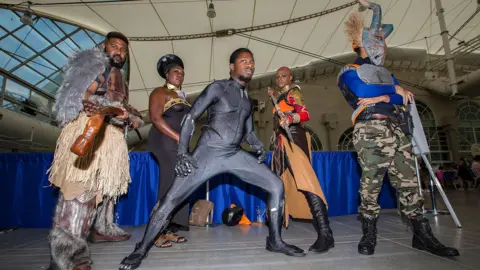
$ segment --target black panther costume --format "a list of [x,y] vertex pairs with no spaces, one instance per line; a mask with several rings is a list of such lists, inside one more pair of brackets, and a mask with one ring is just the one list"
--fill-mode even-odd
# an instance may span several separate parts
[[[268,200],[269,218],[269,235],[266,240],[266,249],[272,252],[283,253],[290,256],[305,256],[304,251],[298,247],[286,244],[281,238],[281,228],[283,219],[284,197],[284,189],[282,181],[263,163],[265,159],[265,151],[253,128],[253,114],[252,105],[244,86],[231,78],[227,80],[220,80],[212,83],[203,91],[193,104],[189,114],[184,118],[181,132],[177,158],[176,173],[177,175],[172,186],[161,202],[157,203],[152,212],[151,217],[142,241],[136,245],[135,251],[121,262],[120,269],[137,269],[150,249],[157,234],[165,229],[174,210],[200,186],[211,177],[224,173],[231,173],[248,183],[266,190],[269,194]],[[208,123],[192,155],[188,150],[189,143],[194,131],[195,122],[203,113],[208,110]],[[259,155],[258,159],[241,149],[240,145],[244,139]]]

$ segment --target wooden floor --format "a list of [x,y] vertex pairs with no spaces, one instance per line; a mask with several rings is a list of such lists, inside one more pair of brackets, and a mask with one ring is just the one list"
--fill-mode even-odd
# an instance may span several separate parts
[[[310,254],[302,258],[295,258],[269,252],[265,250],[265,238],[268,233],[267,227],[257,227],[243,226],[229,227],[221,225],[213,228],[193,228],[188,232],[182,233],[189,239],[187,243],[175,245],[171,248],[163,249],[153,248],[139,269],[236,269],[240,270],[253,269],[292,269],[297,270],[312,269],[401,269],[435,270],[448,269],[480,269],[480,204],[480,192],[455,191],[448,194],[464,228],[457,230],[450,216],[429,217],[435,234],[444,244],[454,246],[460,250],[461,256],[453,259],[442,258],[411,248],[411,233],[400,220],[395,211],[384,211],[378,224],[379,236],[376,252],[373,256],[364,256],[357,253],[357,245],[361,235],[360,223],[355,216],[332,217],[331,221],[336,243],[335,248],[328,253],[320,255]],[[46,269],[49,262],[49,251],[47,241],[48,229],[18,229],[17,230],[0,235],[0,269]],[[142,237],[145,226],[125,229],[134,234],[129,242],[96,244],[92,245],[93,269],[118,269],[119,262],[132,251],[135,243]],[[291,227],[283,232],[286,241],[306,249],[315,241],[316,234],[310,224],[293,222]]]

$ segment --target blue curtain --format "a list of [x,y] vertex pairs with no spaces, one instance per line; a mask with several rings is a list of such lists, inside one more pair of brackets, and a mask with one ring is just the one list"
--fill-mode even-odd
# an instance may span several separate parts
[[146,152],[134,152],[130,154],[130,172],[132,180],[131,184],[129,186],[129,192],[120,199],[116,207],[116,222],[120,225],[130,225],[137,226],[148,223],[150,213],[157,200],[159,175],[159,168],[151,154]]
[[[53,158],[53,153],[5,153],[0,155],[0,167],[1,177],[0,202],[3,208],[0,212],[0,228],[26,227],[31,228],[47,228],[51,226],[54,208],[59,192],[49,184],[46,172],[50,166]],[[322,186],[329,205],[329,212],[330,216],[353,214],[357,213],[359,198],[358,190],[361,171],[357,163],[355,153],[347,152],[314,152],[312,158],[312,164]],[[132,181],[129,187],[129,192],[119,200],[116,209],[116,222],[121,225],[139,226],[148,222],[150,212],[156,202],[159,173],[159,168],[149,153],[145,152],[130,153],[130,169]],[[233,203],[244,208],[246,216],[252,221],[256,221],[256,211],[258,207],[262,213],[265,209],[266,192],[242,182],[237,178],[226,174],[210,179],[210,199],[214,204],[214,223],[221,223],[221,215],[224,209],[228,207]],[[396,207],[395,190],[389,185],[387,177],[379,199],[380,206],[385,209]],[[191,206],[196,200],[205,198],[206,186],[202,185],[189,199]],[[270,163],[271,153],[269,153],[266,164]]]
[[0,169],[1,175],[0,186],[0,202],[2,206],[2,211],[0,211],[0,228],[27,227],[49,227],[52,222],[54,208],[58,194],[57,191],[49,186],[47,171],[53,159],[53,154],[49,153],[39,153],[13,154],[0,154]]

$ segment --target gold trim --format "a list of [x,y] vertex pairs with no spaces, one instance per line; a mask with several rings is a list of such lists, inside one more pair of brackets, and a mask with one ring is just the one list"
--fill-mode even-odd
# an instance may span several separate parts
[[174,105],[179,104],[183,104],[189,107],[191,107],[191,105],[185,100],[181,98],[171,98],[164,106],[164,111],[166,111]]
[[169,83],[166,83],[166,85],[167,89],[171,90],[178,91],[181,89]]
[[282,87],[280,92],[284,93],[285,92],[289,91],[290,89],[290,85],[288,85],[284,86],[283,89]]

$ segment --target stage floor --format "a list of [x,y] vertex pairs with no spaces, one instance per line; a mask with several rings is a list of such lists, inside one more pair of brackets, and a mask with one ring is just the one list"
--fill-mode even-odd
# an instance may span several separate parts
[[[379,236],[376,252],[373,256],[364,256],[357,253],[357,245],[361,235],[360,223],[355,215],[331,218],[336,244],[334,249],[323,255],[310,254],[302,258],[295,258],[269,252],[265,250],[265,238],[268,233],[267,227],[257,227],[243,226],[229,227],[221,225],[213,228],[204,228],[192,227],[189,232],[181,232],[189,239],[187,243],[174,245],[172,248],[160,249],[154,247],[139,269],[236,269],[240,270],[251,269],[293,269],[297,270],[310,269],[414,269],[422,270],[429,269],[480,269],[480,216],[478,210],[480,203],[480,192],[453,191],[447,193],[464,228],[457,230],[450,216],[430,217],[433,230],[442,243],[458,247],[462,256],[452,259],[442,258],[411,248],[411,234],[400,220],[395,211],[384,211],[378,224]],[[48,229],[19,229],[0,236],[0,269],[46,269],[49,261],[49,251],[47,241]],[[91,245],[94,263],[93,269],[106,270],[117,269],[119,262],[132,251],[134,245],[141,237],[145,227],[125,228],[134,235],[128,242],[95,244]],[[315,240],[316,233],[310,224],[293,222],[290,228],[282,233],[287,242],[307,249]]]

